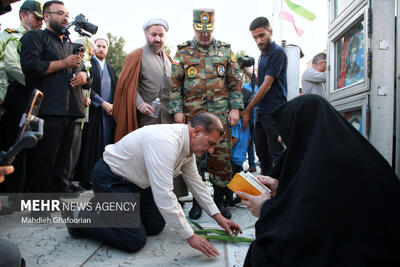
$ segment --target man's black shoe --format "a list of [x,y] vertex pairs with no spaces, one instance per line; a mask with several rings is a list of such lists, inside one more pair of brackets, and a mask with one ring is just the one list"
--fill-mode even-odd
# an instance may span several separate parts
[[[74,224],[66,223],[67,230],[71,237],[75,239],[82,239],[87,237],[83,234],[81,229],[75,225]],[[73,212],[71,211],[62,210],[61,213],[61,215],[64,220],[68,220],[68,218],[73,219],[74,219]]]
[[190,211],[189,212],[189,218],[192,219],[199,219],[201,216],[202,212],[202,208],[198,205],[197,201],[193,198],[193,205]]
[[224,201],[218,201],[218,202],[214,200],[216,205],[220,211],[223,216],[228,219],[231,219],[232,216],[230,211],[229,210],[225,205]]
[[213,185],[214,191],[214,201],[221,213],[225,218],[230,219],[232,216],[230,212],[226,207],[224,197],[227,190],[229,190],[229,189],[217,186],[218,185]]

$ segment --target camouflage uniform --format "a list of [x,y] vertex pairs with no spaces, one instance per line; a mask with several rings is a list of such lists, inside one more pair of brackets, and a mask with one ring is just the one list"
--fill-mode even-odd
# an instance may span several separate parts
[[207,169],[210,174],[210,179],[212,183],[226,188],[231,176],[231,169],[230,160],[232,145],[232,141],[230,127],[228,121],[228,114],[231,109],[243,109],[243,100],[240,85],[240,76],[238,66],[229,44],[213,39],[210,45],[206,47],[198,45],[196,39],[194,39],[178,45],[178,49],[172,63],[172,72],[171,77],[172,87],[170,96],[169,111],[172,114],[183,112],[187,121],[200,112],[211,112],[217,115],[225,125],[226,133],[222,142],[215,147],[214,154],[208,156],[207,165]]

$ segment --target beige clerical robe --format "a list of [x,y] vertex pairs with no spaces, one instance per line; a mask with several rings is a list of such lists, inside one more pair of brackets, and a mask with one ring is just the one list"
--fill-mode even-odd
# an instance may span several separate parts
[[139,76],[138,91],[136,101],[136,107],[145,102],[151,105],[154,100],[159,97],[161,101],[160,114],[159,118],[154,118],[146,114],[143,114],[137,111],[138,121],[138,126],[141,127],[147,125],[163,123],[174,123],[173,116],[169,114],[168,109],[169,96],[171,88],[171,63],[165,51],[162,51],[159,55],[153,52],[149,46],[150,45],[145,45],[142,49],[141,67]]

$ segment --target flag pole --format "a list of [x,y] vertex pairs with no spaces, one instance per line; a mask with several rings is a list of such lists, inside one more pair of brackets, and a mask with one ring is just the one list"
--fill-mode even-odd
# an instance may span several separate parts
[[283,37],[283,0],[281,0],[281,4],[280,17],[280,43],[282,43]]

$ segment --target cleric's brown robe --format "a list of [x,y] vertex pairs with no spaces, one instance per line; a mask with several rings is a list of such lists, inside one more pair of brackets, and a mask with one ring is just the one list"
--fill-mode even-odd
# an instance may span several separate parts
[[142,51],[141,47],[128,54],[125,60],[123,68],[119,77],[116,89],[115,89],[113,105],[113,116],[116,123],[115,142],[119,141],[123,137],[134,130],[138,128],[136,104],[137,90],[138,83],[141,64]]

